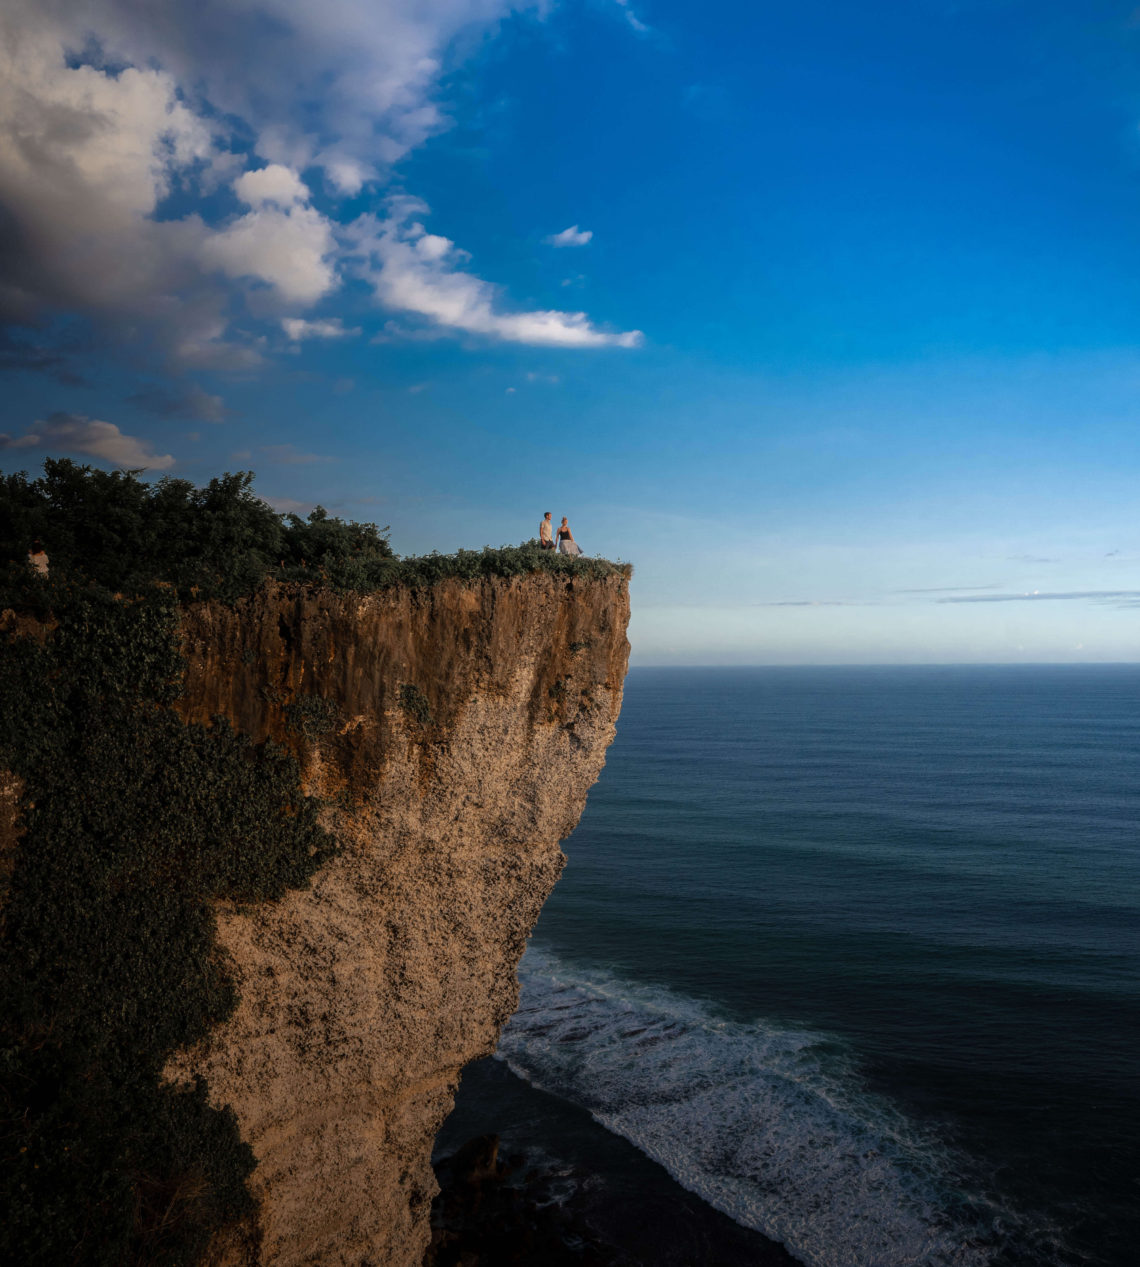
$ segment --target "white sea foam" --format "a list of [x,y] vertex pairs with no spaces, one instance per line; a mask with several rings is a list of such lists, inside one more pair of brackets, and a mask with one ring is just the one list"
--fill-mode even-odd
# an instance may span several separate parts
[[983,1219],[955,1189],[955,1164],[947,1151],[920,1132],[882,1099],[866,1092],[840,1045],[825,1035],[759,1022],[747,1025],[716,1017],[711,1008],[668,991],[633,985],[600,972],[583,972],[532,945],[521,964],[522,1002],[503,1033],[498,1053],[519,1076],[586,1107],[601,1125],[633,1142],[687,1188],[740,1223],[779,1241],[810,1267],[979,1267],[993,1259]]

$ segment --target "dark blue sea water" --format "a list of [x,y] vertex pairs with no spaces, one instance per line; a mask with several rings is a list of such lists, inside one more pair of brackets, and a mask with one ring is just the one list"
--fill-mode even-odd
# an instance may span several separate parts
[[738,1222],[780,1241],[807,1266],[1140,1263],[1140,667],[632,670],[611,757],[566,852],[570,859],[521,965],[522,1005],[504,1033],[498,1055],[520,1076],[576,1105],[665,1167],[684,1187]]

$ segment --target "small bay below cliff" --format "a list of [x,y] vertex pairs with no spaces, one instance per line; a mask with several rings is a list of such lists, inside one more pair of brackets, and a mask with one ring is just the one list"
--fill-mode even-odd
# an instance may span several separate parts
[[[519,1190],[532,1208],[519,1222],[521,1244],[536,1237],[556,1238],[563,1261],[599,1267],[679,1267],[699,1263],[709,1267],[797,1267],[797,1260],[760,1233],[744,1228],[691,1193],[629,1142],[597,1125],[587,1111],[516,1076],[502,1059],[486,1058],[464,1069],[453,1112],[439,1133],[433,1158],[444,1189],[433,1209],[433,1224],[442,1227],[449,1194],[445,1161],[475,1137],[494,1132],[500,1139],[499,1159],[508,1171],[501,1182]],[[503,1257],[504,1249],[487,1243],[477,1214],[470,1204],[456,1218],[454,1202],[447,1222],[451,1250],[428,1260],[435,1267],[449,1267],[463,1251],[481,1264],[549,1261],[535,1256]],[[548,1219],[535,1231],[544,1210]]]

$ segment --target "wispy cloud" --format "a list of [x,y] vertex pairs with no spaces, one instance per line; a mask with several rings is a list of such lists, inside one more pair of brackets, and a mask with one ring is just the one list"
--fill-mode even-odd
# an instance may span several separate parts
[[201,387],[194,385],[178,390],[151,385],[127,398],[130,403],[164,418],[189,419],[215,423],[222,423],[228,415],[222,396],[206,393]]
[[[255,371],[282,350],[299,356],[308,341],[344,338],[352,332],[334,318],[308,315],[338,293],[352,264],[396,319],[378,339],[477,335],[513,343],[566,348],[633,348],[643,341],[638,330],[609,330],[589,313],[554,308],[519,310],[500,287],[476,274],[455,242],[422,229],[426,207],[399,199],[386,219],[367,215],[345,226],[350,209],[341,199],[369,191],[374,206],[402,156],[451,124],[439,98],[448,72],[509,15],[543,12],[549,0],[326,0],[318,6],[283,0],[169,0],[158,6],[133,0],[8,0],[0,6],[0,170],[0,320],[24,333],[0,338],[0,367],[35,370],[75,385],[79,356],[117,347],[148,375]],[[163,416],[219,420],[224,410],[207,399],[146,389],[131,402]],[[66,334],[43,335],[59,315],[78,316],[90,346],[64,354]],[[576,223],[549,238],[556,247],[584,247],[594,235]],[[649,30],[628,0],[615,3],[633,31]]]
[[590,230],[580,230],[576,224],[557,233],[550,235],[543,239],[546,244],[560,248],[586,246],[592,239],[594,233]]
[[296,342],[314,339],[328,340],[356,336],[361,333],[360,328],[346,328],[340,318],[312,320],[300,318],[284,318],[281,322],[281,326],[291,341]]
[[[0,198],[6,213],[0,242],[0,319],[31,327],[49,312],[78,312],[97,319],[101,338],[130,344],[136,359],[149,349],[167,363],[248,370],[261,362],[257,348],[235,317],[279,318],[281,305],[308,306],[338,287],[337,248],[329,218],[315,208],[299,172],[317,171],[327,193],[356,195],[367,182],[386,179],[392,163],[449,123],[435,99],[448,51],[461,33],[491,28],[509,12],[539,7],[522,0],[327,0],[317,7],[292,0],[167,0],[159,6],[116,0],[67,5],[49,0],[8,0],[0,9]],[[10,348],[9,358],[58,376],[69,372],[51,352],[30,346]],[[177,192],[180,215],[166,215]]]
[[979,591],[992,590],[997,587],[993,583],[983,585],[930,587],[919,588],[899,589],[890,592],[901,595],[920,595],[966,593],[971,593]]
[[614,0],[630,27],[639,34],[647,34],[651,32],[652,28],[638,17],[633,8],[631,0]]
[[45,419],[36,421],[24,435],[15,438],[0,433],[0,450],[45,449],[94,457],[127,469],[165,470],[174,465],[174,456],[155,454],[143,440],[124,433],[114,424],[80,415],[58,412]]
[[[0,330],[0,371],[29,371],[43,374],[64,385],[73,386],[84,384],[84,380],[74,367],[73,357],[76,350],[74,339],[51,342],[29,330]],[[0,240],[0,267],[3,267],[3,244]],[[0,297],[0,317],[3,313],[4,305]]]
[[874,605],[868,602],[856,602],[845,600],[804,599],[806,600],[784,600],[756,603],[751,606],[765,608],[806,608],[863,606]]
[[586,348],[639,346],[644,339],[640,331],[606,332],[596,327],[585,313],[548,310],[516,312],[504,311],[498,288],[461,267],[468,258],[449,238],[426,232],[421,220],[430,209],[417,199],[402,197],[391,199],[387,219],[364,215],[344,231],[357,253],[359,274],[371,285],[379,302],[388,308],[422,318],[436,327],[530,345]]
[[1054,592],[1036,590],[1016,593],[982,594],[941,598],[935,601],[942,603],[991,603],[1057,601],[1089,601],[1098,602],[1122,599],[1140,599],[1140,590],[1101,590]]

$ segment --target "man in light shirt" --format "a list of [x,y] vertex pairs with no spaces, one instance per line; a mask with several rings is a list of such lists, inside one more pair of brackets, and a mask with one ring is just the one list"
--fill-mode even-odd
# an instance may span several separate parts
[[29,550],[27,558],[29,567],[41,577],[47,577],[49,572],[48,557],[39,539],[36,539]]
[[554,549],[554,545],[552,519],[552,512],[546,511],[540,524],[539,535],[540,545],[543,550],[550,550]]

